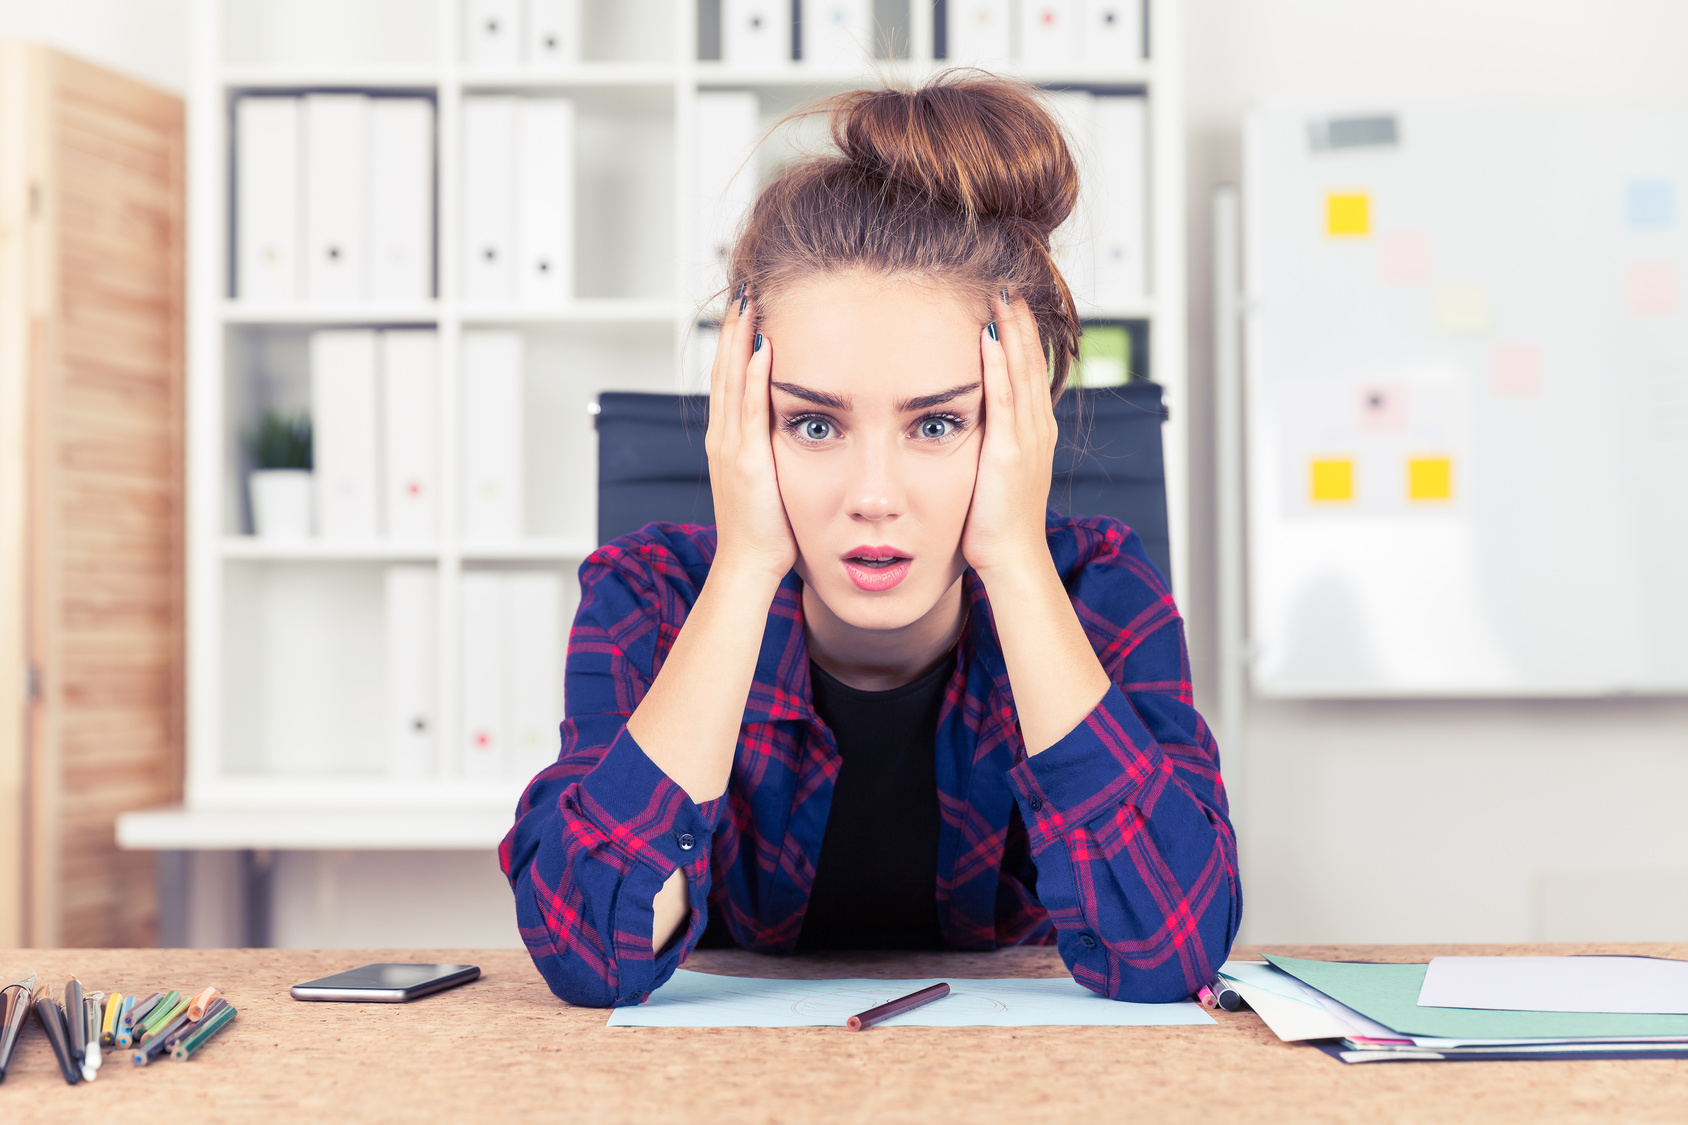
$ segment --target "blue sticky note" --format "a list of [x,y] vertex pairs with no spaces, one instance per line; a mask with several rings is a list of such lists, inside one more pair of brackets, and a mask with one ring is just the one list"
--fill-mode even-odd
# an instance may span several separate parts
[[1645,229],[1660,229],[1674,226],[1676,219],[1676,205],[1674,183],[1668,179],[1634,179],[1626,185],[1625,207],[1627,224],[1632,228]]

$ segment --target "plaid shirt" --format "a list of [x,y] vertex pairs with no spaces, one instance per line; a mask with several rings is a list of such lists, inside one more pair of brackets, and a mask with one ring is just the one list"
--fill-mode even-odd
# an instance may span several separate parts
[[[956,950],[1054,942],[1077,981],[1108,998],[1166,1002],[1192,995],[1225,959],[1242,915],[1236,851],[1214,740],[1194,708],[1180,615],[1134,533],[1110,517],[1069,518],[1050,513],[1047,540],[1081,623],[1113,684],[1093,711],[1059,742],[1027,758],[986,591],[975,571],[963,576],[971,615],[942,705],[935,741],[941,820],[936,896],[942,935]],[[771,606],[726,794],[697,805],[637,746],[624,725],[655,678],[707,576],[716,545],[715,528],[654,524],[599,548],[580,568],[583,596],[569,641],[561,757],[531,781],[499,854],[515,893],[520,933],[555,994],[577,1005],[639,1004],[688,957],[712,910],[746,950],[790,952],[801,931],[840,760],[833,736],[813,711],[799,578],[788,573]],[[692,910],[688,930],[659,955],[652,955],[653,897],[671,874],[685,868]]]

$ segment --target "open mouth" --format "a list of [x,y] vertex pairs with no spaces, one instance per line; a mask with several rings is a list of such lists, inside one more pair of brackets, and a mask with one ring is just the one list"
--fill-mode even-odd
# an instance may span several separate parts
[[913,557],[901,554],[895,548],[878,546],[868,547],[863,546],[842,559],[846,572],[857,587],[867,592],[882,592],[898,585],[907,574]]

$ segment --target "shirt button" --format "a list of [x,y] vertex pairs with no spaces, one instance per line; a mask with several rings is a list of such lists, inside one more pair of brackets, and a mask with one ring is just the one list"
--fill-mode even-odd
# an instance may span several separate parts
[[1041,797],[1036,796],[1032,796],[1028,803],[1030,808],[1034,811],[1040,810],[1043,806],[1043,801]]
[[1094,950],[1097,945],[1096,939],[1090,933],[1080,933],[1079,940],[1082,946],[1088,950]]
[[680,849],[684,851],[689,851],[694,849],[696,841],[693,835],[689,833],[678,833],[676,836],[676,841]]

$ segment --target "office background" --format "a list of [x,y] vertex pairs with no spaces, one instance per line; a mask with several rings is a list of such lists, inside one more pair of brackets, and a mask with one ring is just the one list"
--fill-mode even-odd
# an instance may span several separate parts
[[[1382,941],[1663,940],[1688,938],[1688,822],[1671,812],[1672,796],[1688,788],[1688,700],[1655,698],[1528,701],[1250,702],[1245,729],[1234,747],[1248,778],[1239,808],[1248,910],[1244,936],[1253,941]],[[1407,102],[1561,106],[1681,103],[1688,99],[1687,10],[1670,0],[1344,2],[1340,0],[1192,0],[1184,5],[1190,450],[1190,589],[1179,596],[1191,625],[1199,704],[1211,711],[1215,667],[1210,195],[1215,184],[1239,177],[1242,115],[1253,102],[1290,99],[1384,107]],[[485,857],[466,853],[320,853],[276,868],[277,945],[386,944],[397,931],[416,935],[416,944],[513,945],[506,891]],[[0,1],[0,35],[39,40],[178,92],[188,87],[188,4],[138,0],[32,5]],[[225,900],[206,895],[194,933],[209,944],[234,931]],[[411,892],[423,885],[440,889],[437,905]]]

